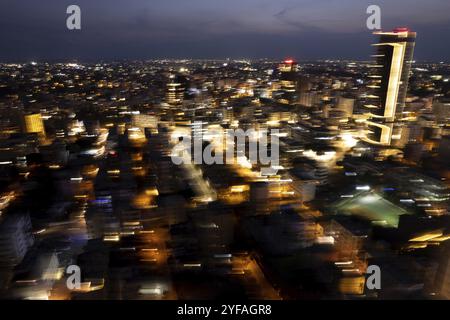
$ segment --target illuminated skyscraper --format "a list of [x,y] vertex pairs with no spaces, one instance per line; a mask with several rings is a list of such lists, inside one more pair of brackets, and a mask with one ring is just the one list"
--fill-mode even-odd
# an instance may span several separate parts
[[185,88],[180,77],[171,76],[171,80],[167,83],[166,92],[166,102],[171,105],[181,105],[183,101],[184,97]]
[[[298,71],[298,63],[292,59],[287,59],[280,63],[280,64],[278,68],[279,70],[283,75],[283,77],[285,77],[290,74],[295,76],[297,71]],[[292,80],[294,80],[295,79],[290,79]],[[285,79],[288,80],[290,80],[289,79]]]
[[374,34],[379,36],[379,42],[373,45],[377,48],[377,53],[373,56],[376,60],[371,76],[371,81],[369,85],[373,93],[367,96],[367,100],[365,105],[368,121],[369,134],[367,136],[367,140],[372,143],[384,145],[393,145],[401,136],[401,122],[407,91],[416,37],[416,33],[404,28],[398,28],[390,32],[375,32]]
[[291,59],[287,59],[279,65],[278,70],[280,74],[281,96],[280,102],[288,103],[293,101],[296,91],[296,87],[298,80],[298,63]]
[[45,136],[45,130],[44,125],[41,114],[37,113],[38,114],[28,114],[24,116],[24,131],[27,133],[37,133],[42,136]]

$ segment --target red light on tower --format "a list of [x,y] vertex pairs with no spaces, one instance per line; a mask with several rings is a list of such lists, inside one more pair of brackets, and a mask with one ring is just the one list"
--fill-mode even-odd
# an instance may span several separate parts
[[283,62],[286,64],[293,64],[294,62],[294,60],[292,59],[287,59]]
[[400,27],[396,28],[392,31],[395,33],[411,32],[410,31],[410,29],[406,27]]

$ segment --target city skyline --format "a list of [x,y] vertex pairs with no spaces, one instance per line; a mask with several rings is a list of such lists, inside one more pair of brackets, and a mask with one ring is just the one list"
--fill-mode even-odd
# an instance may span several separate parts
[[[198,301],[236,300],[239,304],[222,305],[221,315],[278,315],[274,301],[347,300],[450,300],[450,64],[441,60],[450,56],[448,0],[405,1],[371,3],[365,0],[282,0],[276,3],[266,0],[215,2],[203,0],[91,1],[45,0],[25,6],[17,1],[1,0],[0,33],[3,43],[0,53],[0,300],[124,300],[173,301],[177,316],[208,316],[221,312],[211,305],[195,306]],[[175,315],[174,308],[165,308],[165,313]],[[381,22],[375,17],[381,8]]]

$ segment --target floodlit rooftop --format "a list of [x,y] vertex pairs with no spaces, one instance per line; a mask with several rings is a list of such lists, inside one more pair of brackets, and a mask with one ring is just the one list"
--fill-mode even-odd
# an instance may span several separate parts
[[374,192],[365,192],[354,196],[353,198],[347,198],[341,201],[335,206],[339,214],[354,215],[368,220],[373,223],[389,227],[398,227],[399,217],[404,214],[408,214],[408,212],[385,199],[380,195]]

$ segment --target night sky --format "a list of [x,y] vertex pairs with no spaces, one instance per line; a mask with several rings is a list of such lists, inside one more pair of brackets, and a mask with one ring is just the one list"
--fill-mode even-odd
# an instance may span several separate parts
[[[280,58],[291,56],[301,60],[333,58],[368,59],[372,51],[370,44],[375,40],[366,26],[366,8],[371,4],[379,4],[382,10],[382,28],[386,31],[398,26],[407,26],[418,32],[415,60],[450,61],[450,0],[388,0],[384,1],[364,0],[70,0],[0,0],[0,61],[42,60],[75,60],[86,61],[124,59],[181,58]],[[66,27],[66,7],[71,4],[80,5],[82,12],[82,31],[69,31]]]

